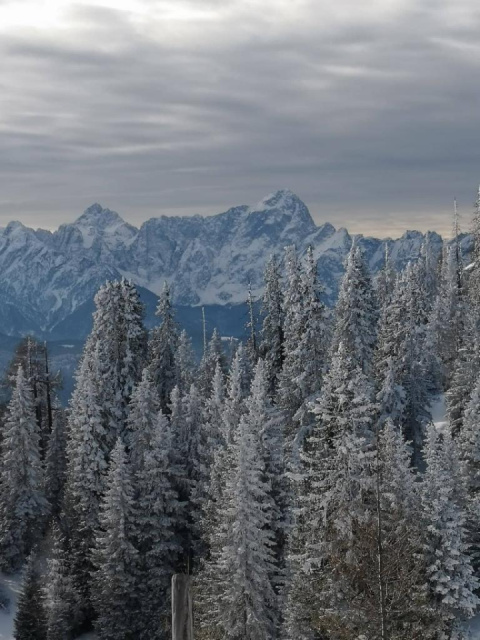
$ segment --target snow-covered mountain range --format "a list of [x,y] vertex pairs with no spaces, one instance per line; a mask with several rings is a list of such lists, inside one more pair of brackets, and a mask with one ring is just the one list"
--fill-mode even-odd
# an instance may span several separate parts
[[[345,258],[353,240],[345,228],[336,229],[328,222],[317,227],[304,203],[291,191],[283,190],[266,197],[254,206],[237,206],[217,215],[207,216],[152,218],[137,228],[127,223],[116,213],[97,204],[92,205],[74,223],[61,225],[55,232],[27,228],[19,222],[12,222],[0,230],[0,332],[12,336],[32,332],[45,337],[53,335],[59,326],[65,327],[84,307],[90,313],[92,296],[105,280],[124,276],[133,280],[146,293],[159,294],[165,279],[173,285],[176,303],[183,306],[216,305],[234,305],[245,300],[249,281],[256,296],[261,296],[264,265],[271,253],[282,255],[284,246],[294,243],[302,254],[312,244],[318,261],[319,274],[326,287],[326,294],[332,301],[335,297]],[[408,231],[397,241],[357,236],[357,241],[364,249],[372,270],[376,271],[382,267],[386,243],[397,266],[401,267],[409,260],[418,257],[425,235],[416,231]],[[435,233],[430,233],[430,242],[439,249],[443,240]]]

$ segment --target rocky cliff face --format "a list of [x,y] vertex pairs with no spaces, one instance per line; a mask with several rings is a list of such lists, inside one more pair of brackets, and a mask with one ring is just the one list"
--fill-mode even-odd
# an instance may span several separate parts
[[[18,335],[31,331],[47,337],[60,323],[64,328],[79,309],[89,304],[95,292],[105,280],[125,276],[153,294],[158,294],[165,279],[173,285],[177,304],[185,306],[237,304],[244,301],[249,281],[256,296],[261,296],[264,265],[271,253],[282,255],[285,246],[294,243],[302,254],[312,244],[318,263],[318,269],[330,302],[336,298],[344,261],[352,243],[352,236],[344,229],[336,229],[329,223],[317,226],[304,203],[290,191],[283,190],[270,195],[254,206],[240,206],[210,217],[161,217],[148,220],[138,229],[127,223],[116,213],[97,204],[92,205],[74,223],[62,225],[56,232],[29,229],[17,221],[0,230],[0,333]],[[402,268],[409,260],[417,258],[426,236],[411,230],[395,241],[357,236],[357,241],[364,250],[372,271],[378,271],[383,263],[386,244],[397,267]],[[429,233],[429,239],[435,249],[439,251],[443,240],[435,233]]]

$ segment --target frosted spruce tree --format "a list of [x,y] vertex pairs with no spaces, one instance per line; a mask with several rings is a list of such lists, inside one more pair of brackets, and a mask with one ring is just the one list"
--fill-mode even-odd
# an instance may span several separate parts
[[[298,360],[295,356],[295,351],[303,331],[302,320],[302,272],[295,245],[286,247],[285,254],[286,286],[284,301],[284,321],[283,332],[284,332],[282,369],[279,375],[279,381],[276,402],[282,407],[289,423],[300,406],[302,401],[300,390],[295,382],[301,374]],[[293,425],[289,429],[293,432]]]
[[186,331],[182,330],[180,334],[175,358],[176,372],[175,381],[176,379],[176,385],[179,389],[181,393],[187,392],[194,380],[195,371],[196,367],[192,344],[191,340]]
[[435,356],[439,361],[441,380],[445,388],[450,386],[456,361],[461,347],[463,328],[463,317],[464,307],[462,287],[462,268],[459,255],[459,246],[457,242],[453,246],[446,247],[440,277],[438,295],[434,303],[430,321],[430,330],[433,336]]
[[217,363],[212,384],[212,388],[210,396],[206,400],[204,414],[208,432],[208,437],[211,443],[210,448],[210,457],[213,458],[214,451],[219,445],[224,437],[223,426],[223,416],[225,396],[225,388],[224,375],[221,368],[220,363]]
[[240,419],[246,410],[245,399],[249,393],[248,372],[244,347],[240,344],[235,354],[230,370],[225,391],[225,396],[221,403],[221,416],[218,412],[220,405],[220,390],[215,391],[215,383],[212,396],[206,407],[207,423],[214,417],[216,425],[214,447],[212,451],[211,464],[207,493],[203,514],[203,525],[205,542],[209,543],[211,533],[216,531],[217,524],[222,515],[218,510],[222,508],[222,498],[225,482],[232,468],[232,454],[231,445],[237,432]]
[[172,305],[170,286],[165,282],[159,298],[156,314],[161,320],[161,324],[152,331],[149,347],[149,369],[158,393],[162,410],[168,413],[168,406],[171,392],[176,384],[177,368],[175,359],[179,343],[179,330],[176,322]]
[[428,409],[429,397],[433,387],[431,376],[431,356],[426,339],[428,315],[422,296],[422,287],[419,280],[423,267],[413,265],[409,263],[406,268],[398,277],[390,306],[382,312],[377,348],[375,356],[376,366],[376,376],[379,384],[383,384],[388,372],[388,368],[392,366],[392,377],[401,390],[403,401],[403,409],[401,413],[401,425],[406,439],[412,443],[414,464],[418,465],[421,455],[425,426],[430,418]]
[[15,385],[17,370],[21,365],[33,396],[36,417],[40,438],[40,452],[42,461],[45,455],[49,437],[53,424],[52,410],[56,393],[61,383],[59,372],[52,372],[48,350],[45,342],[40,342],[30,335],[22,339],[17,346],[7,369],[4,383],[11,391]]
[[47,640],[69,640],[75,636],[79,621],[77,613],[78,602],[70,571],[71,550],[67,540],[56,524],[53,528],[53,548],[51,557],[47,560],[47,570],[45,590],[46,622],[47,632],[46,636]]
[[299,443],[295,441],[302,436],[302,428],[308,427],[312,420],[312,416],[309,410],[309,404],[321,388],[322,378],[326,369],[328,330],[325,305],[320,300],[321,288],[318,280],[317,267],[311,246],[307,252],[304,268],[301,272],[299,285],[300,299],[296,307],[296,318],[291,321],[288,331],[294,333],[286,339],[283,367],[280,377],[278,400],[285,413],[287,431],[286,435],[289,449],[298,448]]
[[19,595],[14,623],[14,630],[15,640],[47,640],[47,628],[46,621],[45,602],[41,575],[38,566],[38,561],[34,553],[29,558],[23,576],[21,591]]
[[100,527],[97,533],[93,555],[95,569],[92,582],[92,600],[97,617],[95,623],[96,632],[100,640],[116,640],[123,638],[133,640],[136,636],[136,625],[143,622],[136,617],[139,596],[137,576],[138,553],[133,543],[134,535],[134,497],[130,472],[124,446],[119,438],[113,450],[107,481],[107,489],[101,505]]
[[456,448],[446,432],[442,439],[432,423],[428,428],[424,454],[426,469],[422,484],[422,496],[424,519],[426,530],[426,555],[428,584],[443,624],[443,631],[448,633],[457,618],[470,618],[475,612],[479,602],[474,592],[478,589],[478,582],[474,576],[468,552],[465,516],[457,472]]
[[[157,415],[155,424],[148,448],[141,447],[134,457],[141,460],[134,477],[135,498],[133,526],[135,545],[138,551],[137,563],[138,583],[136,595],[138,599],[136,638],[148,640],[165,638],[165,630],[170,611],[169,591],[171,576],[175,572],[182,549],[180,535],[183,524],[185,505],[180,504],[175,487],[175,466],[171,464],[172,456],[172,441],[169,421],[160,411]],[[136,449],[134,442],[132,452]]]
[[479,185],[475,202],[472,223],[473,249],[472,262],[469,266],[468,289],[468,296],[471,303],[473,312],[475,317],[475,323],[477,324],[479,320],[480,304],[480,185]]
[[90,599],[91,571],[92,573],[91,555],[97,530],[99,525],[99,508],[106,484],[107,456],[109,449],[109,441],[106,437],[104,413],[98,380],[101,356],[98,345],[94,353],[82,359],[71,401],[71,408],[68,424],[67,461],[67,476],[65,488],[64,514],[72,549],[71,575],[79,600],[79,609],[84,620],[89,620],[92,614]]
[[367,501],[372,491],[370,465],[374,421],[376,410],[373,397],[373,387],[341,342],[332,360],[330,371],[326,374],[322,393],[312,409],[317,421],[305,436],[302,455],[303,469],[297,476],[295,485],[297,497],[294,512],[294,528],[290,539],[289,570],[292,577],[289,587],[286,620],[287,637],[297,637],[303,640],[313,639],[328,630],[327,621],[322,617],[329,611],[340,612],[349,608],[347,594],[355,585],[349,576],[358,558],[356,531],[368,522]]
[[112,449],[117,438],[123,436],[130,398],[134,387],[140,379],[145,360],[146,346],[146,334],[143,324],[143,307],[134,286],[125,280],[108,282],[99,290],[95,297],[96,310],[93,316],[93,328],[85,346],[83,360],[96,359],[98,392],[104,415],[105,438],[108,451]]
[[259,346],[257,334],[257,320],[255,308],[255,301],[250,282],[248,288],[248,293],[246,302],[248,311],[248,319],[244,329],[248,332],[248,337],[246,341],[246,351],[251,369],[256,363],[259,356]]
[[469,401],[465,409],[462,428],[458,433],[456,439],[461,468],[462,480],[465,484],[466,494],[466,525],[470,547],[470,553],[472,557],[472,563],[477,573],[480,566],[480,432],[479,428],[480,422],[480,377],[475,385]]
[[390,304],[395,286],[396,278],[396,273],[389,248],[389,244],[386,242],[385,249],[385,258],[384,265],[376,277],[374,283],[379,308],[381,312]]
[[217,364],[220,365],[222,372],[226,373],[227,369],[227,362],[222,343],[221,337],[217,329],[215,328],[207,345],[201,361],[198,372],[198,378],[196,384],[203,398],[208,397],[211,392],[213,380]]
[[31,389],[20,366],[17,372],[15,384],[7,410],[4,426],[4,438],[2,442],[0,504],[0,550],[3,569],[7,571],[15,571],[19,569],[35,544],[39,541],[49,508],[44,491],[44,474],[40,458],[40,438]]
[[347,260],[345,273],[343,277],[335,310],[335,324],[333,336],[332,353],[334,353],[342,343],[352,359],[368,376],[371,372],[373,363],[373,355],[376,339],[376,330],[378,315],[377,303],[368,268],[364,260],[360,247],[353,244]]
[[52,514],[58,516],[61,510],[64,488],[66,480],[66,468],[67,464],[66,455],[67,438],[66,427],[66,418],[65,411],[57,404],[52,411],[52,430],[49,436],[45,460],[45,491],[47,499],[50,505]]
[[390,638],[404,639],[437,637],[437,616],[425,587],[427,569],[424,554],[421,501],[415,474],[410,462],[411,454],[410,447],[404,440],[401,429],[389,419],[378,426],[372,459],[373,489],[373,501],[371,519],[365,528],[359,532],[359,545],[362,550],[360,568],[358,573],[363,597],[357,605],[362,611],[365,633],[379,639]]
[[245,410],[244,420],[249,424],[249,430],[254,431],[258,434],[260,442],[260,452],[265,470],[265,477],[269,483],[272,509],[270,517],[270,529],[273,535],[275,564],[271,582],[279,589],[285,578],[285,546],[288,527],[289,488],[285,466],[284,437],[284,424],[281,413],[273,406],[268,393],[268,379],[264,362],[260,359],[255,367],[250,394],[245,401]]
[[239,345],[234,357],[230,370],[226,386],[226,394],[224,404],[223,417],[224,437],[227,442],[231,441],[234,433],[238,425],[240,417],[244,410],[244,405],[243,401],[249,393],[250,388],[249,371],[245,350],[243,345]]
[[378,420],[381,426],[388,419],[392,420],[395,424],[401,425],[405,403],[405,391],[402,386],[397,383],[395,376],[399,374],[395,370],[395,366],[392,358],[388,358],[385,362],[385,374],[376,397],[379,415]]
[[453,369],[452,379],[449,388],[446,393],[447,407],[447,413],[453,436],[456,437],[462,428],[465,410],[476,381],[480,372],[480,355],[478,349],[478,342],[475,325],[475,317],[471,310],[470,304],[464,302],[463,309],[464,313],[461,340]]
[[265,476],[265,467],[262,459],[260,437],[249,420],[242,417],[230,449],[231,466],[224,479],[224,490],[221,498],[220,519],[210,537],[211,545],[210,557],[201,576],[202,591],[201,602],[202,625],[207,628],[207,633],[220,633],[227,637],[240,640],[271,640],[277,636],[277,598],[272,583],[275,568],[273,534],[270,529],[273,506],[270,494],[270,485]]
[[126,424],[126,428],[125,439],[129,453],[130,460],[134,471],[140,470],[143,463],[145,453],[149,450],[156,430],[160,408],[160,400],[157,392],[157,388],[152,379],[148,368],[145,368],[142,374],[142,378],[133,392],[129,408],[129,413]]
[[279,261],[273,254],[266,264],[264,279],[265,287],[262,302],[262,311],[263,319],[261,332],[260,353],[265,362],[269,381],[269,393],[273,399],[276,395],[279,377],[283,364],[284,353],[283,349],[284,335],[284,305],[280,267]]

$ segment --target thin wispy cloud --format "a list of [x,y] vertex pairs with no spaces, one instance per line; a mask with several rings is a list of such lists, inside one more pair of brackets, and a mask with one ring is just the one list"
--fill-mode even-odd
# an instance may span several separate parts
[[216,213],[234,204],[255,202],[269,191],[288,186],[306,201],[316,219],[372,234],[395,235],[408,228],[448,230],[450,203],[455,195],[468,218],[480,172],[478,141],[480,129],[479,92],[476,81],[480,62],[477,39],[480,8],[474,1],[376,0],[365,5],[348,0],[338,2],[265,0],[261,3],[243,0],[190,2],[126,0],[76,2],[56,0],[37,2],[15,0],[0,3],[0,88],[3,102],[0,111],[0,215],[2,224],[15,217],[30,225],[54,227],[75,217],[94,200],[117,210],[133,224],[160,214]]

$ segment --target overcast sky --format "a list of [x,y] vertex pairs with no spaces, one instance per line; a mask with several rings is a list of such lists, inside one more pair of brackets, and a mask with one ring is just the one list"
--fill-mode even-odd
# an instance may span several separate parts
[[456,195],[467,228],[480,176],[480,3],[476,0],[251,0],[84,0],[0,0],[0,225],[17,218],[29,226],[52,228],[76,218],[94,200],[116,211],[135,225],[152,216],[217,213],[237,204],[251,204],[278,188],[291,188],[306,202],[315,220],[374,235],[398,235],[408,228],[450,230],[451,202]]

